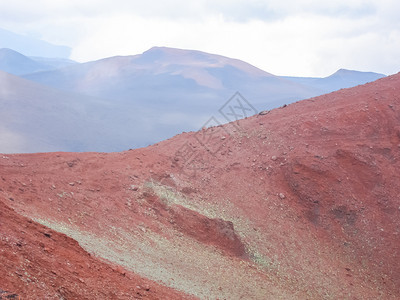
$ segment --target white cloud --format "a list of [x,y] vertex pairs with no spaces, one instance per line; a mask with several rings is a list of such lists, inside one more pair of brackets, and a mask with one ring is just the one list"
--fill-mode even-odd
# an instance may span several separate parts
[[50,42],[65,43],[74,48],[72,58],[85,61],[116,55],[124,55],[141,53],[153,46],[165,46],[200,50],[242,59],[269,72],[281,75],[301,75],[326,76],[340,68],[347,68],[374,71],[388,74],[400,71],[400,64],[397,57],[400,50],[400,22],[398,16],[400,12],[400,4],[393,0],[338,0],[334,1],[294,0],[287,1],[281,0],[262,1],[258,0],[206,0],[194,1],[172,0],[166,1],[88,0],[84,1],[72,0],[7,1],[0,0],[0,26],[20,33],[37,34]]

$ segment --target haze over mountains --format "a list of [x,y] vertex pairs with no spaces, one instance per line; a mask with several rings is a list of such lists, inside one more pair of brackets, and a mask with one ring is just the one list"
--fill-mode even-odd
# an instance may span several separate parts
[[71,48],[65,46],[59,45],[55,45],[39,39],[24,35],[17,34],[13,32],[0,28],[0,48],[9,48],[28,56],[34,56],[54,58],[63,58],[68,59],[71,53]]
[[68,92],[64,92],[41,85],[4,72],[0,71],[0,80],[2,87],[0,91],[0,147],[3,153],[18,152],[32,152],[55,151],[62,149],[66,149],[78,151],[82,149],[98,149],[102,151],[111,148],[102,143],[107,140],[112,145],[114,133],[110,133],[104,124],[108,118],[99,118],[112,108],[97,99]]
[[[342,88],[365,83],[386,76],[381,74],[341,70],[326,78],[303,78],[281,77],[268,73],[242,61],[204,52],[160,47],[155,47],[139,55],[113,57],[86,63],[77,63],[64,59],[28,57],[10,49],[0,49],[0,70],[23,77],[23,80],[2,73],[1,90],[2,118],[0,122],[2,138],[13,136],[14,143],[0,144],[0,152],[91,151],[117,151],[146,146],[170,137],[183,131],[198,130],[212,117],[217,116],[218,122],[223,123],[228,120],[218,117],[218,110],[238,90],[254,108],[252,115],[258,111],[272,108]],[[26,108],[28,99],[30,104],[35,106],[34,113]]]
[[47,71],[68,66],[76,63],[72,60],[60,58],[29,57],[25,56],[20,53],[8,48],[2,48],[0,51],[0,70],[1,70],[14,75],[24,75],[37,72],[43,71]]

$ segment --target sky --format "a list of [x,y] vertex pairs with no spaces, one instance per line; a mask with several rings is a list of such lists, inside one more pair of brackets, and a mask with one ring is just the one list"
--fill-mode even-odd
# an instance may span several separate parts
[[166,0],[162,1],[146,0],[34,0],[0,0],[0,27],[18,33],[41,39],[56,44],[66,45],[72,48],[71,58],[81,62],[89,61],[112,56],[140,54],[154,46],[162,46],[187,49],[193,49],[240,59],[275,75],[306,76],[327,76],[342,68],[383,73],[387,75],[400,72],[400,1],[394,0],[334,0],[330,1],[296,0],[272,0],[268,1],[250,0]]

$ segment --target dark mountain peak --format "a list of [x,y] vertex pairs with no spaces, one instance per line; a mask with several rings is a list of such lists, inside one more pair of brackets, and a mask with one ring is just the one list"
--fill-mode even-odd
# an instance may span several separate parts
[[379,77],[379,78],[384,77],[386,77],[386,75],[378,73],[370,72],[366,72],[354,70],[351,70],[342,68],[340,69],[328,77],[345,76],[368,76]]
[[355,72],[360,73],[360,72],[353,70],[351,70],[342,68],[338,70],[334,73],[331,75],[335,75],[335,74],[337,75],[350,74]]

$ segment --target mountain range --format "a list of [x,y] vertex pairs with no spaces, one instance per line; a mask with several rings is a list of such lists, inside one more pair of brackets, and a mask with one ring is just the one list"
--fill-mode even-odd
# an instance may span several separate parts
[[[357,85],[383,77],[381,74],[341,70],[326,78],[293,78],[276,76],[239,60],[202,52],[161,47],[155,47],[139,55],[113,57],[86,63],[77,63],[64,59],[28,57],[9,49],[0,49],[0,70],[19,76],[21,80],[2,73],[1,89],[2,117],[0,124],[3,138],[11,135],[17,137],[18,142],[0,145],[0,152],[77,151],[119,151],[131,148],[143,147],[170,137],[183,131],[195,130],[209,124],[208,120],[213,116],[215,125],[227,122],[217,111],[238,91],[252,107],[248,115],[342,88]],[[27,97],[31,97],[31,104],[37,107],[35,115],[26,108]],[[97,134],[100,127],[103,133]]]

